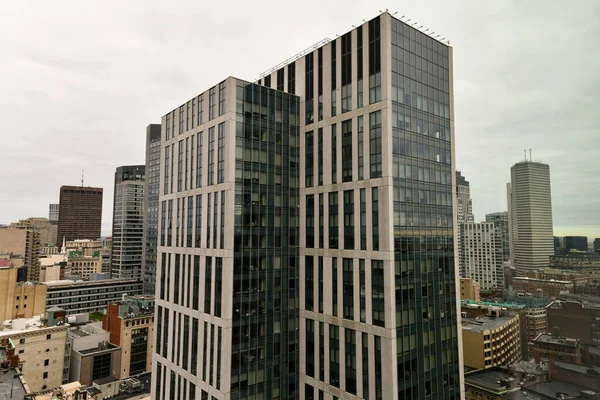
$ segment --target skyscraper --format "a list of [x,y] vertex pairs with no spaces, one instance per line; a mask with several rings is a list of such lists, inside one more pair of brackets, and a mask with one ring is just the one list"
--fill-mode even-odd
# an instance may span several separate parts
[[49,207],[49,221],[52,223],[58,223],[59,215],[59,204],[50,204]]
[[508,210],[503,212],[498,212],[486,214],[486,222],[490,222],[494,223],[495,236],[500,245],[502,257],[502,261],[506,262],[510,261],[509,226],[509,221]]
[[143,227],[144,213],[143,204],[144,200],[145,170],[145,165],[135,165],[118,167],[115,174],[113,218],[111,258],[111,278],[131,278],[142,279],[142,256],[144,244],[143,239]]
[[518,276],[524,276],[528,270],[536,269],[548,266],[549,256],[554,254],[550,176],[549,166],[539,162],[523,161],[511,166],[511,183],[508,187],[510,191],[509,196],[509,214],[510,230],[512,234],[513,253],[514,265]]
[[301,399],[364,398],[460,398],[461,370],[457,314],[453,190],[454,183],[452,49],[385,13],[332,41],[325,41],[264,74],[256,84],[229,78],[166,114],[162,119],[159,237],[156,291],[157,321],[152,390],[154,398],[176,397],[263,398]]
[[160,162],[161,124],[151,124],[147,126],[146,135],[146,162],[145,166],[146,176],[146,185],[144,193],[144,251],[142,260],[142,264],[144,287],[144,293],[149,294],[155,294],[156,265],[156,261],[158,237],[159,195],[160,179]]
[[587,236],[565,236],[564,240],[565,242],[565,249],[567,253],[573,250],[580,251],[588,251],[588,240]]
[[99,188],[78,186],[61,186],[60,192],[57,241],[81,239],[98,239],[101,234],[101,225],[102,209],[103,189]]
[[462,176],[461,171],[456,171],[456,185],[457,189],[456,193],[457,197],[457,220],[459,224],[464,223],[470,223],[474,222],[474,218],[472,210],[472,201],[470,195],[470,183]]
[[497,231],[493,222],[481,222],[479,223],[466,223],[460,225],[460,233],[461,237],[460,244],[460,249],[461,265],[463,265],[465,278],[470,278],[479,283],[481,291],[489,291],[497,289],[503,289],[504,285],[504,273],[502,263],[502,249],[501,238],[497,236]]
[[461,231],[463,224],[474,222],[474,217],[472,211],[472,201],[470,197],[470,183],[462,176],[461,171],[455,171],[456,179],[456,203],[457,225],[457,236],[458,248],[457,246],[458,259],[459,273],[461,277],[467,277],[463,263],[466,259],[461,252],[464,247],[461,242],[463,238]]

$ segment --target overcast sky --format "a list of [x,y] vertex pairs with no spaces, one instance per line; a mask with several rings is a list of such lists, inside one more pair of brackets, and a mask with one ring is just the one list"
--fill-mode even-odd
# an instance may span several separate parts
[[253,81],[264,71],[322,39],[344,33],[387,8],[449,39],[454,49],[455,112],[457,166],[470,182],[476,220],[484,218],[485,213],[506,210],[505,184],[510,180],[510,166],[523,159],[523,149],[533,148],[533,158],[550,164],[555,235],[578,234],[600,237],[600,50],[600,1],[480,1],[293,1],[55,1],[5,1],[0,17],[0,150],[0,224],[32,216],[48,216],[48,203],[57,203],[60,185],[79,185],[84,168],[86,185],[104,187],[103,235],[111,235],[114,169],[119,165],[144,164],[145,128],[148,123],[159,123],[162,115],[230,75]]

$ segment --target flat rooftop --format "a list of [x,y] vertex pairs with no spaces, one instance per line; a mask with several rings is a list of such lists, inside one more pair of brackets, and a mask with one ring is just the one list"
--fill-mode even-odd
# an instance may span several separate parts
[[16,371],[12,369],[6,371],[0,371],[0,399],[11,399],[11,387],[13,391],[12,394],[12,399],[24,399],[26,394],[24,388],[20,379],[15,377]]
[[488,330],[492,330],[500,328],[503,325],[509,322],[515,318],[515,315],[508,314],[498,317],[480,316],[476,318],[462,318],[462,330],[469,330],[477,332],[482,332]]
[[66,324],[51,326],[46,326],[39,316],[37,317],[24,319],[8,320],[0,323],[3,328],[0,332],[0,337],[7,336],[13,336],[21,334],[27,332],[33,332],[35,331],[60,327],[65,329],[70,325]]
[[547,397],[552,399],[559,398],[558,395],[559,393],[572,396],[579,396],[581,392],[587,390],[587,388],[571,383],[563,381],[553,380],[554,381],[543,382],[535,384],[526,388],[521,389],[528,393],[532,393],[540,394]]
[[[488,369],[478,370],[465,374],[464,378],[466,383],[484,387],[496,391],[500,391],[508,389],[515,386],[517,383],[516,379],[510,377],[506,369],[497,367],[493,367]],[[499,382],[506,380],[504,384]]]
[[560,337],[556,337],[551,334],[545,333],[540,333],[533,341],[535,342],[555,344],[560,344],[562,345],[576,347],[579,343],[579,339],[571,338]]
[[526,277],[512,277],[513,281],[526,281],[542,283],[553,283],[568,284],[572,284],[572,281],[566,281],[551,279],[542,279]]
[[580,364],[575,364],[558,361],[555,361],[555,365],[560,368],[568,370],[582,374],[600,376],[600,367],[588,366]]
[[61,287],[76,286],[76,287],[83,286],[95,286],[112,284],[127,283],[143,283],[135,278],[128,279],[124,279],[108,279],[88,281],[78,280],[75,281],[71,280],[60,280],[45,282],[44,284],[48,285],[50,289],[51,288]]

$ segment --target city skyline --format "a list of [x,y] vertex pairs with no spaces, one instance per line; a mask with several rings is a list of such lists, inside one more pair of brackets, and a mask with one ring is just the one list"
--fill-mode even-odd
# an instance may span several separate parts
[[[135,6],[125,7],[118,19],[113,19],[109,6],[98,3],[92,14],[90,6],[75,3],[70,11],[46,9],[44,5],[35,6],[44,12],[31,13],[26,4],[9,4],[14,17],[0,28],[6,36],[25,27],[44,30],[42,38],[31,28],[8,45],[2,80],[6,95],[4,110],[9,130],[20,133],[6,145],[8,165],[25,149],[45,166],[41,170],[35,163],[1,175],[0,183],[15,189],[2,195],[1,225],[32,216],[47,216],[48,203],[57,203],[60,185],[78,185],[84,168],[86,185],[104,188],[107,203],[103,205],[102,235],[111,235],[112,172],[118,165],[143,163],[145,149],[141,143],[147,123],[156,123],[163,110],[194,94],[189,88],[206,87],[225,78],[223,72],[252,81],[266,68],[303,50],[308,44],[346,31],[366,17],[373,17],[390,5],[384,3],[344,7],[343,16],[335,13],[343,7],[333,7],[315,15],[309,2],[287,11],[299,17],[291,21],[271,17],[268,28],[242,21],[252,6],[239,3],[222,14],[218,8],[200,8],[189,2],[168,14],[178,18],[178,24],[166,30],[159,5],[141,15]],[[591,140],[595,117],[591,108],[574,106],[576,96],[591,97],[596,80],[590,79],[598,65],[584,39],[598,37],[598,27],[585,21],[599,9],[597,3],[579,2],[569,9],[546,3],[475,5],[464,2],[432,9],[428,4],[390,10],[418,22],[417,27],[440,29],[458,51],[455,58],[457,166],[471,183],[475,220],[482,220],[487,212],[505,211],[504,185],[510,178],[510,166],[521,160],[524,148],[533,148],[533,158],[551,165],[555,236],[576,234],[600,238],[600,219],[588,199],[597,197],[598,179],[592,166],[599,150],[577,152]],[[260,46],[246,46],[236,55],[243,63],[226,54],[216,57],[221,48],[239,39],[241,34],[251,43],[266,43]],[[191,44],[205,47],[211,63],[196,55],[186,54],[184,63],[175,64],[176,55]],[[204,37],[221,26],[201,21],[215,21],[240,27],[207,41]],[[73,24],[82,34],[73,36],[53,19],[78,15]],[[273,32],[290,29],[299,33],[284,46],[271,36]],[[39,121],[26,122],[25,104],[38,110]],[[566,106],[546,102],[559,91]],[[65,142],[75,150],[57,156],[47,149],[63,150]],[[265,7],[265,18],[283,12],[279,7]],[[32,183],[40,188],[39,194],[28,190]],[[563,76],[564,69],[576,70],[575,74]],[[311,27],[303,22],[310,13]],[[106,59],[119,59],[120,63],[109,63]],[[498,49],[504,52],[501,58],[495,56]],[[558,61],[551,54],[564,54]],[[448,23],[459,18],[466,23]],[[96,146],[93,137],[103,137]],[[106,23],[115,28],[105,32]],[[582,41],[568,40],[579,35]]]

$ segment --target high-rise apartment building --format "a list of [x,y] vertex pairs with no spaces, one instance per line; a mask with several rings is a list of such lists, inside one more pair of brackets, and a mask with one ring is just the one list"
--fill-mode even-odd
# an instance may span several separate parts
[[142,257],[144,245],[143,237],[144,209],[145,165],[135,165],[118,167],[115,174],[113,218],[111,258],[111,277],[116,278],[131,278],[142,279]]
[[[13,226],[8,228],[0,227],[0,253],[6,253],[7,259],[16,261],[16,258],[20,258],[23,262],[14,265],[26,269],[26,280],[35,282],[39,281],[40,267],[40,263],[39,256],[41,252],[40,235],[37,229],[27,226],[23,226],[17,227]],[[20,281],[23,279],[25,274],[20,274]]]
[[63,239],[69,240],[82,239],[99,239],[101,232],[102,202],[103,196],[103,188],[71,186],[62,186],[60,189],[59,213],[57,240],[62,244]]
[[453,131],[452,49],[385,13],[332,41],[323,42],[263,75],[256,85],[230,77],[162,117],[158,266],[156,282],[156,340],[152,380],[153,397],[242,399],[249,398],[315,399],[352,398],[386,399],[459,398],[461,389],[460,334],[457,328],[457,274],[455,269]]
[[144,194],[144,250],[142,260],[142,266],[144,286],[144,293],[155,295],[156,263],[158,235],[159,199],[160,175],[161,129],[161,124],[149,124],[146,130],[146,162],[145,166],[146,176],[146,184]]
[[498,212],[486,214],[486,222],[490,222],[494,224],[494,229],[495,233],[496,241],[499,241],[501,249],[502,257],[503,262],[510,262],[509,225],[509,221],[508,210],[503,212]]
[[510,191],[509,196],[509,222],[511,226],[514,265],[518,276],[524,276],[528,270],[542,268],[548,266],[550,256],[554,254],[551,195],[550,182],[550,170],[548,165],[539,162],[523,161],[511,166],[511,183],[508,187]]
[[54,240],[53,240],[56,235],[56,226],[51,224],[48,219],[44,218],[31,217],[26,219],[11,223],[10,228],[31,228],[37,231],[39,235],[40,246],[44,247],[50,244],[56,244]]
[[464,273],[464,277],[470,278],[479,283],[481,291],[490,291],[496,289],[502,289],[504,286],[504,272],[502,264],[502,252],[501,243],[496,236],[495,223],[485,222],[479,223],[466,223],[460,225],[460,255]]

